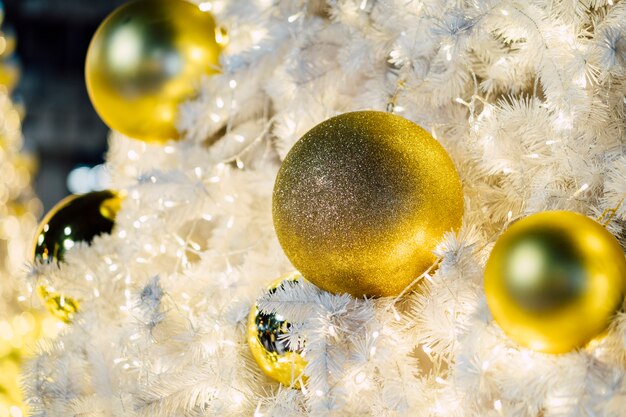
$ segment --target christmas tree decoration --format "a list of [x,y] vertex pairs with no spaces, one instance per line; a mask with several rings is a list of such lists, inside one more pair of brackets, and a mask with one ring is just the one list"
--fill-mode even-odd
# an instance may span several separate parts
[[[34,260],[42,262],[61,262],[66,252],[79,242],[91,243],[96,236],[110,233],[114,227],[116,215],[120,208],[123,197],[120,193],[106,190],[79,195],[72,195],[59,202],[44,218],[39,225],[34,244]],[[80,305],[79,301],[64,295],[44,285],[39,285],[36,291],[48,311],[56,317],[70,324]]]
[[[106,164],[111,172],[110,189],[130,191],[113,233],[67,253],[63,263],[37,264],[25,278],[32,288],[41,285],[58,308],[74,309],[62,295],[80,296],[79,312],[55,342],[41,344],[36,357],[24,366],[24,385],[33,416],[167,417],[172,416],[426,416],[430,417],[621,416],[626,408],[626,314],[616,306],[622,290],[609,285],[615,274],[603,266],[609,256],[619,265],[621,257],[579,221],[569,223],[567,234],[547,238],[540,232],[527,248],[516,248],[513,265],[533,253],[533,261],[498,289],[487,281],[488,305],[484,287],[486,258],[504,227],[522,215],[554,208],[583,213],[605,213],[601,222],[626,248],[626,158],[624,88],[626,77],[626,2],[620,1],[298,0],[191,0],[193,7],[210,14],[228,31],[228,47],[221,52],[222,73],[189,81],[192,98],[176,108],[181,141],[158,146],[112,134]],[[263,374],[248,346],[247,319],[254,299],[260,311],[274,313],[267,345],[284,340],[307,361],[300,389],[290,389]],[[584,346],[559,356],[520,347],[505,335],[521,323],[545,336],[538,348]],[[297,268],[307,281],[266,293],[263,280]],[[135,55],[136,37],[121,32],[122,58]],[[156,88],[140,96],[161,97],[165,92],[149,75],[138,84]],[[512,319],[488,309],[494,299],[502,300],[503,311],[520,310]],[[109,105],[138,122],[143,109]],[[330,116],[365,109],[386,109],[395,114],[350,113],[323,123]],[[0,235],[14,236],[15,221],[0,222]],[[0,183],[21,178],[0,165]],[[489,267],[486,274],[505,278],[505,270]],[[563,332],[578,324],[580,340]],[[159,71],[160,54],[145,59]],[[292,383],[298,369],[292,367],[284,383]],[[398,295],[392,298],[352,297],[356,295]],[[0,213],[7,195],[0,185]],[[497,249],[494,259],[511,257]],[[431,137],[407,120],[420,124]]]
[[286,255],[303,276],[322,289],[335,293],[349,293],[356,296],[396,296],[435,262],[433,251],[445,232],[459,229],[463,212],[463,198],[461,182],[452,161],[442,146],[418,125],[396,115],[373,111],[363,111],[343,114],[321,123],[304,135],[293,147],[283,162],[275,183],[273,198],[273,217],[277,235]]
[[36,292],[43,304],[50,313],[58,319],[68,324],[72,323],[74,317],[80,307],[80,303],[76,300],[70,297],[65,296],[44,285],[41,285],[36,288]]
[[[290,325],[282,316],[275,314],[266,314],[261,312],[255,304],[251,309],[248,318],[247,332],[246,337],[252,354],[261,369],[266,375],[288,387],[299,387],[302,374],[306,365],[305,359],[301,356],[301,352],[292,350],[283,338],[288,332]],[[284,285],[295,285],[303,279],[299,273],[295,272],[275,281],[267,288],[271,292]]]
[[489,307],[495,319],[510,337],[522,345],[538,351],[550,353],[562,353],[581,347],[603,332],[622,303],[626,286],[626,259],[617,239],[598,223],[579,213],[562,211],[536,213],[513,224],[497,241],[488,260],[485,271],[485,291]]
[[59,262],[63,260],[64,254],[78,242],[90,243],[95,236],[110,233],[114,225],[115,217],[121,206],[122,197],[119,193],[107,190],[78,195],[69,196],[57,204],[44,218],[40,223],[34,243],[34,259],[44,262]]
[[188,1],[182,0],[134,0],[120,7],[103,22],[93,37],[87,54],[85,72],[88,92],[95,109],[103,120],[110,128],[133,138],[151,142],[163,142],[180,137],[176,127],[179,105],[193,96],[202,76],[216,73],[221,49],[216,37],[216,26],[211,14]]

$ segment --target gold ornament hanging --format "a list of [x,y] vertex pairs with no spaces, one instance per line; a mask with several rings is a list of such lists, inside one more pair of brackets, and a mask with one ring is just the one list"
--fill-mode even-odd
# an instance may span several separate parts
[[[276,314],[263,314],[255,304],[248,315],[247,340],[252,354],[258,365],[266,375],[286,386],[292,386],[296,388],[300,387],[300,379],[306,366],[306,362],[299,351],[290,350],[280,336],[287,333],[290,325],[284,318]],[[295,272],[275,281],[267,288],[271,292],[289,282],[298,282],[303,279],[299,273]]]
[[494,318],[509,337],[522,345],[538,351],[549,353],[563,353],[583,346],[607,329],[611,318],[621,305],[626,284],[626,258],[616,238],[597,222],[577,213],[562,211],[552,211],[532,215],[513,224],[497,241],[486,264],[484,285],[487,301]]
[[273,220],[278,238],[288,258],[304,277],[322,289],[335,293],[349,293],[356,296],[396,296],[435,262],[433,251],[446,232],[460,228],[463,211],[463,199],[461,182],[453,163],[442,146],[418,125],[396,115],[374,111],[359,111],[334,117],[314,127],[295,144],[283,162],[276,180],[273,197]]
[[215,23],[211,14],[203,11],[196,5],[184,0],[136,0],[119,7],[101,24],[91,42],[87,55],[85,73],[88,92],[95,109],[106,124],[112,129],[139,140],[162,143],[179,137],[176,126],[179,105],[195,94],[202,76],[217,72],[221,47],[217,40]]
[[[91,243],[95,236],[110,233],[113,228],[116,215],[120,208],[122,198],[120,194],[112,191],[101,191],[78,195],[72,195],[58,203],[44,218],[39,225],[34,244],[34,259],[43,262],[61,262],[66,252],[79,242]],[[78,301],[60,294],[49,287],[40,286],[36,291],[48,309],[52,314],[64,321],[69,323],[79,307]]]
[[53,207],[40,223],[34,244],[34,259],[46,262],[57,261],[62,261],[65,252],[73,247],[77,242],[85,242],[90,243],[96,235],[110,233],[114,225],[115,217],[120,208],[122,197],[117,193],[107,190],[78,195],[73,195],[66,198]]
[[68,324],[72,322],[76,313],[78,312],[80,305],[78,301],[70,297],[67,297],[53,290],[53,288],[42,285],[37,287],[36,292],[46,309],[54,316],[58,319]]

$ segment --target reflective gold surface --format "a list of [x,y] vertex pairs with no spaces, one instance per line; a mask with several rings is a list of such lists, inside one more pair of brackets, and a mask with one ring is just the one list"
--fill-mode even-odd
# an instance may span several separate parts
[[[280,335],[287,333],[290,325],[280,316],[273,314],[269,315],[261,313],[255,304],[248,315],[247,340],[253,356],[259,366],[266,375],[286,386],[300,387],[299,379],[303,373],[306,363],[299,352],[290,350],[283,341],[279,339]],[[299,273],[295,272],[275,281],[268,287],[268,291],[274,290],[288,281],[296,282],[303,279]]]
[[[66,252],[79,242],[91,242],[96,235],[110,233],[114,226],[115,216],[120,208],[122,197],[119,193],[108,191],[101,191],[78,195],[71,195],[60,202],[44,217],[39,226],[35,238],[33,251],[35,260],[46,262],[61,262]],[[79,305],[78,301],[58,293],[52,289],[41,286],[36,291],[50,312],[57,317],[66,322],[71,322],[73,315],[78,311]]]
[[613,315],[621,305],[626,283],[626,260],[618,241],[601,225],[585,216],[573,212],[554,211],[535,214],[515,223],[498,239],[487,263],[485,271],[485,291],[489,307],[496,321],[509,336],[521,345],[546,353],[563,353],[583,346],[606,329]]
[[344,114],[325,121],[308,132],[291,149],[279,170],[273,194],[273,219],[279,240],[288,258],[304,277],[322,289],[335,293],[349,293],[356,297],[397,295],[434,263],[435,257],[432,252],[445,232],[460,228],[463,211],[463,198],[461,182],[453,163],[442,146],[419,126],[401,117],[383,112],[364,111]]
[[60,320],[68,324],[72,322],[75,314],[78,312],[80,306],[79,302],[70,297],[67,297],[51,289],[44,286],[39,286],[36,290],[37,293],[47,310],[54,316]]
[[176,129],[178,106],[196,92],[202,75],[216,73],[221,48],[216,39],[216,26],[211,14],[201,11],[198,6],[183,0],[139,0],[127,3],[116,10],[103,22],[92,39],[87,55],[85,73],[88,92],[95,109],[106,124],[112,129],[137,139],[154,142],[163,142],[169,139],[176,139],[179,135]]
[[62,261],[65,252],[73,247],[78,242],[91,242],[96,235],[110,233],[114,225],[115,216],[120,207],[122,197],[117,193],[110,191],[100,191],[79,195],[73,195],[66,198],[53,207],[40,223],[34,243],[34,256],[36,260],[40,260],[45,262]]

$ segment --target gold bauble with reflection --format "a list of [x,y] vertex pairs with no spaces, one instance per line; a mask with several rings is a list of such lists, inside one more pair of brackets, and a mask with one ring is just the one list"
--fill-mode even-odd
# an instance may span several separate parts
[[577,213],[562,211],[550,211],[532,215],[515,223],[501,235],[494,247],[486,265],[484,283],[487,302],[495,320],[509,337],[523,346],[546,353],[563,353],[583,346],[606,330],[612,317],[622,304],[626,282],[626,259],[617,239],[596,221]]
[[273,196],[273,219],[277,235],[285,254],[305,278],[324,290],[336,293],[349,293],[356,296],[397,296],[436,261],[433,251],[447,231],[457,230],[461,225],[464,204],[461,181],[452,161],[444,149],[428,132],[405,118],[388,113],[373,111],[359,111],[341,115],[322,122],[307,133],[294,145],[283,162],[276,180]]
[[[36,233],[33,252],[35,260],[41,262],[61,262],[66,252],[79,242],[91,243],[96,236],[112,232],[116,215],[120,208],[122,197],[120,193],[106,190],[79,195],[72,195],[59,202],[44,218],[41,222]],[[78,309],[79,305],[78,301],[60,294],[53,289],[45,286],[40,286],[36,291],[50,312],[57,317],[66,322],[71,322],[73,316]]]
[[139,140],[162,143],[179,137],[176,127],[179,105],[192,97],[197,90],[202,76],[217,72],[221,47],[216,36],[216,27],[212,15],[203,11],[196,5],[184,0],[136,0],[119,7],[100,25],[91,42],[86,59],[85,74],[88,92],[95,109],[106,124],[112,129]]
[[[287,333],[290,325],[284,318],[276,314],[263,314],[255,304],[249,312],[246,338],[252,354],[263,373],[286,386],[296,388],[300,387],[300,382],[306,363],[300,352],[291,350],[280,337]],[[304,278],[298,273],[294,272],[275,281],[267,288],[271,292],[284,285],[295,285]]]

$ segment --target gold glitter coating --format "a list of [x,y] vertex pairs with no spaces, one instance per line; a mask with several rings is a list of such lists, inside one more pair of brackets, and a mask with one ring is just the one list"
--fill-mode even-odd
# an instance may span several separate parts
[[335,293],[349,293],[356,297],[397,295],[436,261],[433,251],[445,232],[460,228],[463,211],[463,198],[461,181],[452,161],[442,146],[425,130],[404,118],[388,113],[373,111],[359,111],[341,115],[322,122],[307,133],[292,147],[279,170],[273,194],[273,219],[278,238],[288,258],[304,277],[322,289]]
[[608,326],[611,318],[622,304],[626,282],[626,258],[616,238],[597,222],[577,213],[562,211],[552,211],[532,215],[513,224],[496,242],[485,268],[485,291],[488,305],[495,319],[509,337],[524,346],[546,353],[563,353],[583,346],[601,334]]
[[[249,312],[247,330],[247,339],[252,355],[263,372],[268,376],[286,386],[300,387],[300,379],[306,366],[306,362],[299,351],[290,350],[280,336],[288,332],[290,324],[277,314],[263,314],[255,304]],[[268,287],[268,291],[274,290],[289,281],[296,282],[303,279],[297,271],[275,280]]]

